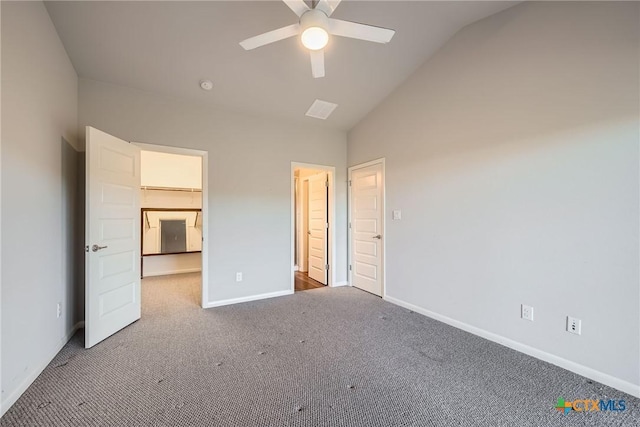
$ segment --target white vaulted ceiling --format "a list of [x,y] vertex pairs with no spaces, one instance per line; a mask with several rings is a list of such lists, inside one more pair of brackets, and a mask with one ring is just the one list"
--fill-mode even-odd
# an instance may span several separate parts
[[[197,102],[237,112],[314,123],[347,131],[402,82],[462,27],[514,5],[514,2],[354,1],[344,0],[332,17],[395,29],[396,33],[392,41],[384,45],[333,36],[325,52],[326,78],[312,78],[308,53],[296,37],[246,52],[238,43],[246,38],[297,22],[297,16],[281,1],[178,1],[106,2],[80,1],[46,2],[47,8],[79,77],[97,80]],[[340,105],[326,121],[306,117],[305,113],[316,98]],[[203,79],[213,80],[214,88],[210,93],[200,89],[199,81]]]

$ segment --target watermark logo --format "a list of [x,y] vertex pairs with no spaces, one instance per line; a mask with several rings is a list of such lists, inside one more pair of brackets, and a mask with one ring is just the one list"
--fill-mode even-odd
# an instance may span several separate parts
[[607,411],[612,412],[620,412],[626,410],[626,404],[625,400],[599,399],[600,400],[588,399],[575,399],[572,401],[566,401],[561,397],[559,397],[556,404],[555,409],[560,412],[563,412],[565,415],[571,412],[603,412]]
[[564,412],[565,415],[569,413],[572,409],[572,402],[567,402],[561,397],[559,397],[555,408],[559,411]]

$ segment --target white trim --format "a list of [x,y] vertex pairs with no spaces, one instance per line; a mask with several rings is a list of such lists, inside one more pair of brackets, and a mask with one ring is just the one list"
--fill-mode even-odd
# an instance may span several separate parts
[[31,370],[31,373],[17,386],[15,390],[0,403],[0,417],[4,415],[7,410],[11,407],[36,379],[52,361],[60,351],[68,342],[78,330],[84,327],[84,320],[75,324],[69,332],[54,346],[52,350],[48,352],[48,356],[44,358],[36,364],[36,368]]
[[387,301],[447,324],[470,333],[536,358],[573,372],[624,392],[636,397],[640,398],[640,386],[574,362],[505,337],[445,316],[429,310],[390,296],[383,298]]
[[340,281],[342,282],[337,282],[332,286],[335,287],[340,287],[347,286],[351,286],[349,282],[350,281]]
[[148,273],[144,275],[144,278],[158,276],[181,274],[183,274],[196,272],[200,272],[203,270],[200,268],[190,268],[188,269],[172,270],[156,272]]
[[295,285],[295,274],[294,270],[295,260],[295,206],[295,169],[297,168],[318,170],[327,172],[329,185],[328,194],[328,210],[329,234],[328,251],[327,258],[329,262],[329,273],[327,277],[327,284],[330,288],[335,286],[337,272],[335,268],[337,264],[336,259],[336,231],[335,212],[336,208],[335,189],[335,167],[331,166],[313,164],[297,162],[291,162],[290,222],[291,237],[290,242],[290,259],[291,263],[290,290],[294,293]]
[[382,235],[381,256],[382,298],[385,299],[387,295],[386,292],[386,174],[386,159],[384,157],[349,167],[348,172],[347,195],[348,199],[347,238],[347,277],[349,286],[353,286],[352,275],[352,270],[348,267],[352,265],[352,256],[351,252],[352,246],[352,228],[349,227],[352,221],[352,209],[353,204],[351,199],[352,195],[351,185],[352,173],[355,170],[379,164],[382,166],[381,178],[382,180],[382,199],[383,199],[381,216],[382,224]]
[[[0,226],[0,307],[2,307],[2,258],[1,250],[2,244],[2,235],[1,231],[2,227]],[[3,383],[2,380],[2,345],[2,341],[0,338],[0,388]],[[1,182],[2,181],[1,176],[2,174],[0,172],[0,225],[3,223],[1,219],[3,210],[2,209],[2,202],[1,191],[2,187]],[[0,401],[0,418],[6,410],[4,403]],[[2,156],[1,154],[2,150],[2,138],[0,137],[0,166],[2,164],[1,160]],[[2,136],[1,127],[2,129],[1,122],[2,115],[0,111],[0,136]],[[1,61],[2,56],[0,52],[0,81],[2,81],[1,76]],[[2,329],[1,324],[1,320],[2,316],[0,316],[0,332]],[[76,123],[78,118],[77,113],[77,109],[76,112]],[[0,23],[1,21],[1,12],[0,14]],[[0,103],[0,109],[1,111],[1,101]],[[0,11],[2,9],[0,6]]]
[[[209,269],[209,210],[208,155],[208,151],[199,150],[137,142],[131,142],[144,150],[176,154],[202,157],[202,204],[201,208],[202,220],[202,235],[203,241],[201,253],[202,258],[201,263],[202,280],[201,287],[201,308],[207,308],[209,303],[209,291],[208,287]],[[169,275],[174,273],[165,273]],[[188,271],[180,271],[185,273]]]
[[295,292],[292,290],[285,290],[276,292],[253,295],[245,297],[235,298],[218,301],[210,302],[203,308],[210,308],[235,304],[265,299],[293,294]]

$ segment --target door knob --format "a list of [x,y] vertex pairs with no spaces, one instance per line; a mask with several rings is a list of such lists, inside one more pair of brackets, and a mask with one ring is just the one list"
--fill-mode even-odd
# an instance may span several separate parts
[[99,251],[99,250],[107,248],[109,246],[98,246],[97,244],[93,244],[95,245],[92,245],[92,251],[95,252]]
[[379,234],[372,237],[375,239],[381,239],[382,236]]
[[311,231],[308,231],[308,235],[311,235],[312,234]]

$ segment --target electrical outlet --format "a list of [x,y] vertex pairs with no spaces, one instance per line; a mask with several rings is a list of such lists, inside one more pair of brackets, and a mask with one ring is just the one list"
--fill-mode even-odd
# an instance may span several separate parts
[[241,282],[243,280],[243,276],[242,272],[237,272],[236,275],[236,282]]
[[62,313],[62,309],[61,304],[59,301],[57,304],[57,318],[60,318]]
[[567,316],[567,323],[566,327],[567,332],[569,332],[577,335],[581,335],[581,320],[570,316]]
[[533,307],[526,305],[522,304],[521,307],[521,318],[526,320],[533,321],[534,319],[534,311]]

